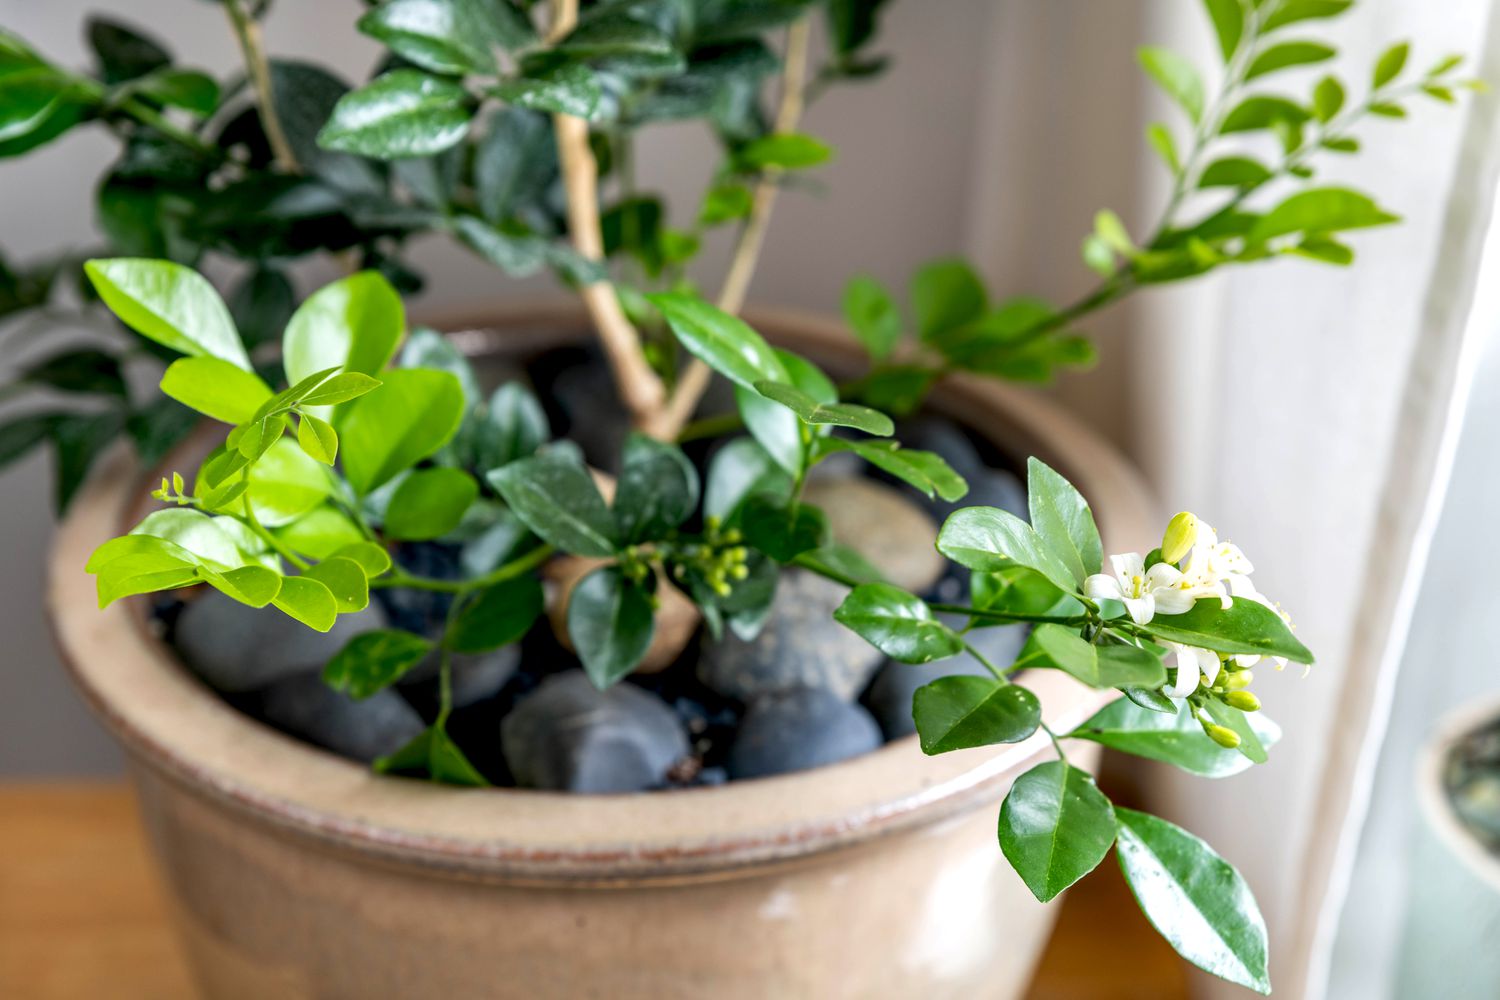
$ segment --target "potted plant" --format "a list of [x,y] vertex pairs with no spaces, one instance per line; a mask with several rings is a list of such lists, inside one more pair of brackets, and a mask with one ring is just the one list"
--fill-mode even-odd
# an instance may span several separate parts
[[[1203,842],[1163,819],[1112,805],[1089,774],[1101,746],[1221,778],[1261,761],[1278,734],[1248,689],[1257,663],[1312,662],[1235,547],[1186,512],[1148,538],[1143,495],[1120,460],[1050,407],[993,380],[1043,381],[1092,357],[1074,322],[1139,288],[1288,253],[1346,265],[1345,231],[1395,220],[1363,193],[1311,183],[1316,157],[1357,150],[1349,129],[1369,114],[1395,116],[1411,93],[1451,100],[1455,60],[1409,74],[1404,44],[1384,53],[1361,102],[1324,76],[1306,101],[1255,93],[1260,77],[1332,58],[1331,47],[1287,34],[1347,9],[1348,3],[1209,1],[1225,66],[1212,95],[1183,57],[1149,48],[1141,61],[1191,119],[1188,140],[1149,130],[1175,181],[1161,224],[1138,241],[1107,211],[1082,248],[1101,283],[1073,305],[990,299],[968,266],[940,260],[913,277],[908,315],[870,278],[848,284],[843,312],[864,356],[824,325],[737,318],[777,193],[831,153],[796,127],[803,105],[826,84],[872,74],[877,2],[508,4],[502,0],[385,0],[358,22],[391,50],[368,84],[352,91],[316,68],[268,61],[258,41],[263,5],[223,4],[246,57],[246,86],[225,101],[211,78],[174,67],[161,46],[116,24],[94,23],[100,78],[63,71],[14,37],[0,35],[0,154],[18,154],[88,120],[119,131],[126,152],[100,190],[101,222],[124,254],[87,260],[85,290],[164,358],[163,396],[221,425],[192,439],[169,404],[132,405],[114,354],[75,351],[27,369],[21,383],[104,392],[114,402],[94,415],[34,414],[6,428],[9,453],[46,438],[58,447],[64,503],[105,441],[129,430],[158,482],[148,514],[127,458],[78,496],[58,543],[51,603],[60,640],[82,689],[126,745],[200,980],[215,995],[927,995],[1020,990],[1048,923],[1032,911],[1096,867],[1112,847],[1147,916],[1186,959],[1232,981],[1267,992],[1265,928],[1243,879]],[[529,317],[522,336],[406,334],[402,244],[438,228],[515,275],[549,266],[578,291],[588,317]],[[635,190],[629,150],[639,127],[680,116],[709,120],[726,157],[688,229],[672,228],[659,201]],[[706,229],[733,224],[739,239],[722,291],[709,303],[684,274]],[[284,262],[325,250],[361,267],[296,304]],[[191,266],[212,252],[253,265],[228,302]],[[9,277],[12,303],[45,301],[50,280],[45,273]],[[832,53],[809,74],[809,17],[827,15]],[[1003,454],[1025,463],[1025,495],[992,466]],[[1273,161],[1244,154],[1240,133],[1274,137]],[[595,369],[578,368],[580,327],[597,337]],[[760,82],[781,75],[775,114],[761,111]],[[499,348],[464,357],[463,337]],[[786,31],[780,60],[763,36]]]

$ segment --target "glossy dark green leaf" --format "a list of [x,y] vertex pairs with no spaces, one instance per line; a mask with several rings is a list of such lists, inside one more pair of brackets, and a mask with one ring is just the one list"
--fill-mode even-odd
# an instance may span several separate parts
[[622,543],[630,544],[659,539],[685,521],[697,508],[700,490],[697,470],[679,447],[633,432],[626,440],[613,508],[614,517]]
[[663,315],[675,335],[685,348],[715,370],[740,386],[754,390],[756,381],[787,382],[788,374],[770,345],[746,323],[697,297],[678,293],[660,293],[646,296]]
[[566,552],[581,556],[604,557],[614,554],[618,541],[613,517],[582,460],[557,451],[547,451],[508,464],[487,474],[487,478],[516,515],[539,536]]
[[1165,820],[1129,809],[1117,809],[1119,861],[1126,880],[1150,922],[1184,958],[1211,974],[1265,994],[1271,990],[1267,967],[1268,940],[1265,924],[1247,884],[1235,869],[1198,838]]
[[396,159],[440,153],[464,139],[470,124],[469,95],[459,83],[411,69],[396,69],[340,99],[330,118],[318,134],[318,143],[326,149],[383,159]]
[[463,653],[480,653],[519,641],[526,634],[543,609],[543,591],[535,576],[522,576],[484,588],[465,606],[446,634],[445,644],[453,651]]
[[1047,616],[1083,613],[1082,605],[1036,571],[1020,566],[1014,566],[994,572],[972,572],[970,580],[970,605],[977,609],[1032,616]]
[[1095,645],[1081,638],[1076,630],[1057,624],[1045,623],[1037,626],[1030,637],[1027,650],[1041,652],[1045,657],[1036,666],[1054,666],[1065,671],[1084,683],[1097,688],[1136,686],[1150,688],[1158,687],[1166,681],[1166,670],[1161,658],[1149,651],[1130,645]]
[[539,271],[547,263],[549,241],[533,235],[517,235],[494,226],[475,216],[461,215],[454,220],[454,229],[465,244],[513,277],[526,277]]
[[936,547],[947,557],[969,568],[983,572],[996,572],[1017,564],[1035,570],[1065,592],[1072,593],[1077,585],[1071,572],[1025,521],[1006,511],[990,507],[963,508],[948,517],[939,534]]
[[927,451],[904,449],[897,442],[856,440],[829,437],[818,442],[818,452],[822,454],[838,451],[853,452],[878,468],[918,489],[930,499],[937,497],[949,502],[957,501],[968,493],[968,484],[940,455]]
[[230,312],[247,348],[252,349],[260,344],[279,339],[296,306],[295,290],[283,272],[270,267],[260,267],[251,272],[235,288],[228,301]]
[[385,629],[363,633],[350,640],[325,666],[322,676],[327,684],[357,700],[366,698],[398,681],[426,658],[434,648],[434,644],[425,638],[402,630]]
[[604,91],[597,74],[588,67],[577,63],[565,63],[528,75],[502,80],[492,88],[492,94],[514,107],[528,110],[567,115],[592,121],[601,108]]
[[800,502],[789,505],[779,499],[757,493],[746,500],[740,512],[739,523],[749,544],[779,562],[788,563],[802,553],[820,548],[828,542],[830,529],[826,515],[818,508]]
[[[785,405],[756,391],[735,385],[735,402],[746,427],[772,458],[792,476],[799,474],[810,460],[807,452],[811,438],[822,440],[827,427],[814,427],[810,435],[797,413]],[[838,402],[838,390],[832,381],[816,365],[788,351],[775,348],[774,353],[787,373],[791,385],[819,405],[832,405]]]
[[954,675],[940,678],[918,689],[913,698],[913,715],[923,753],[933,755],[967,748],[1024,741],[1037,731],[1041,721],[1041,705],[1033,693],[1017,684],[1004,684],[993,678],[984,676]]
[[39,413],[14,417],[0,424],[0,468],[20,459],[33,448],[48,440],[55,414]]
[[569,599],[567,617],[568,634],[591,681],[601,690],[606,689],[633,671],[648,650],[654,633],[653,607],[650,596],[644,589],[628,580],[618,567],[606,566],[589,573],[574,587]]
[[866,275],[860,275],[850,280],[845,288],[842,304],[844,317],[851,329],[864,345],[872,358],[879,360],[888,357],[899,341],[902,333],[902,320],[899,309],[887,289],[876,280]]
[[533,454],[550,438],[551,430],[545,413],[535,396],[519,382],[509,382],[499,387],[490,398],[484,414],[475,429],[475,448],[479,469],[487,472]]
[[548,119],[543,115],[521,108],[502,108],[488,118],[486,131],[476,148],[473,171],[475,190],[481,215],[488,221],[497,224],[513,214],[517,207],[544,196],[546,187],[558,170],[554,138]]
[[205,278],[190,268],[169,261],[126,258],[88,260],[83,267],[97,293],[114,314],[138,333],[184,355],[216,357],[249,371],[252,367],[225,303]]
[[1102,543],[1090,508],[1078,491],[1061,475],[1034,456],[1028,459],[1027,491],[1031,525],[1038,537],[1069,571],[1079,586],[1089,574],[1099,573],[1102,563]]
[[89,43],[98,60],[101,77],[106,84],[115,85],[144,75],[169,64],[172,56],[163,44],[130,26],[103,15],[92,15],[87,20],[87,35]]
[[503,0],[386,0],[360,19],[358,26],[360,31],[383,42],[396,53],[421,68],[444,74],[461,75],[468,73],[493,74],[497,69],[492,49],[496,47],[511,48],[535,39],[522,17]]
[[1154,47],[1143,47],[1138,52],[1139,63],[1164,92],[1186,112],[1191,121],[1196,123],[1202,119],[1205,100],[1205,90],[1201,76],[1188,60],[1171,50]]
[[59,414],[52,421],[49,428],[55,459],[55,500],[59,510],[65,509],[84,481],[95,460],[103,453],[107,445],[123,430],[125,421],[124,414],[116,409],[94,414]]
[[759,380],[754,383],[754,389],[761,395],[791,409],[804,423],[848,427],[878,436],[888,436],[894,432],[894,423],[888,416],[868,407],[847,403],[822,403],[797,387],[780,381]]
[[463,416],[463,394],[457,378],[450,373],[424,369],[403,369],[384,372],[381,386],[347,405],[336,425],[343,444],[345,474],[350,485],[361,495],[367,494],[401,472],[441,449],[454,434]]
[[386,537],[399,540],[430,540],[446,535],[458,526],[465,512],[478,497],[479,486],[472,476],[460,469],[440,467],[415,470],[398,484],[386,509],[382,530]]
[[181,108],[201,117],[211,115],[219,105],[219,89],[217,83],[204,73],[163,67],[129,84],[128,89],[166,106]]
[[94,349],[78,349],[61,352],[28,364],[15,379],[17,383],[60,391],[125,397],[127,392],[119,361],[115,355]]
[[1312,653],[1296,638],[1277,612],[1258,603],[1244,598],[1234,598],[1230,609],[1222,609],[1218,599],[1198,600],[1189,611],[1175,615],[1157,615],[1147,627],[1154,637],[1165,640],[1209,649],[1226,654],[1260,654],[1270,656],[1283,656],[1297,663],[1312,663]]
[[1249,80],[1284,69],[1327,61],[1337,55],[1336,50],[1325,44],[1309,41],[1295,41],[1269,46],[1258,54],[1247,71],[1245,79]]
[[1289,197],[1259,219],[1252,227],[1247,238],[1254,242],[1263,242],[1277,237],[1299,232],[1322,233],[1383,225],[1399,221],[1399,217],[1384,211],[1369,197],[1359,192],[1344,188],[1329,187],[1302,191]]
[[852,589],[834,613],[834,618],[888,656],[902,663],[920,664],[957,655],[965,649],[961,636],[935,617],[926,603],[912,594],[888,583],[862,584]]
[[[1185,704],[1169,714],[1139,706],[1128,698],[1121,698],[1106,706],[1068,735],[1075,738],[1087,739],[1126,753],[1169,763],[1199,776],[1212,778],[1227,777],[1248,769],[1254,762],[1237,750],[1223,748],[1208,737],[1190,709]],[[1268,748],[1280,739],[1280,728],[1260,712],[1246,716],[1259,744]]]
[[747,436],[728,441],[715,455],[709,467],[704,493],[704,515],[727,522],[735,519],[744,502],[752,495],[761,494],[783,499],[791,494],[792,476],[777,464],[758,442]]
[[1058,760],[1037,765],[1016,779],[1000,810],[999,840],[1006,857],[1038,900],[1048,902],[1096,867],[1106,855],[1116,836],[1116,811],[1089,774]]
[[979,319],[987,308],[987,297],[982,282],[966,262],[959,260],[938,260],[922,266],[911,278],[910,299],[918,333],[924,341],[932,342]]

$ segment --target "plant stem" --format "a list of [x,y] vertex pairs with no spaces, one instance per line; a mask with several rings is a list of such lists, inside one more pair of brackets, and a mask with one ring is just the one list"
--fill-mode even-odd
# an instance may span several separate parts
[[[717,303],[724,312],[736,314],[741,310],[754,274],[778,193],[780,170],[768,167],[756,188],[749,217],[741,230]],[[779,105],[774,126],[774,134],[784,134],[796,131],[805,103],[806,78],[811,22],[806,16],[793,24],[788,30]],[[668,402],[662,426],[665,437],[675,436],[689,419],[710,383],[712,372],[704,362],[695,358],[684,372]]]
[[[245,495],[243,501],[246,523],[255,534],[263,540],[279,555],[300,570],[304,571],[310,568],[310,564],[301,558],[277,538],[261,524],[254,510],[251,500]],[[248,487],[248,465],[242,478]]]
[[973,645],[965,642],[964,647],[967,652],[993,675],[996,680],[1003,685],[1007,685],[1011,683],[1006,675],[1008,671],[1003,671],[998,668]]
[[[598,334],[622,400],[637,427],[657,437],[666,437],[660,423],[666,396],[664,386],[645,359],[639,334],[623,311],[612,283],[606,278],[581,287],[580,292]],[[598,166],[589,143],[589,124],[581,118],[559,114],[553,116],[558,153],[567,199],[568,228],[573,245],[583,258],[603,264],[604,257],[598,198]],[[572,30],[578,20],[578,0],[553,0],[553,21],[547,40],[554,44]]]
[[1069,762],[1066,754],[1061,745],[1059,736],[1044,722],[1039,722],[1039,726],[1047,735],[1051,741],[1055,751],[1060,759],[1065,763]]
[[265,52],[259,24],[245,7],[244,0],[224,0],[224,6],[240,48],[249,78],[256,93],[259,118],[276,161],[286,172],[300,172],[300,167],[276,110],[269,64]]
[[946,603],[929,603],[929,607],[936,612],[959,614],[1000,622],[1045,624],[1049,623],[1073,626],[1082,624],[1088,620],[1085,616],[1057,616],[1023,615]]
[[459,594],[464,594],[516,578],[540,565],[553,555],[555,549],[550,545],[543,545],[506,563],[484,576],[469,580],[446,580],[410,575],[396,567],[387,575],[371,581],[372,588],[387,588],[400,587],[410,589]]

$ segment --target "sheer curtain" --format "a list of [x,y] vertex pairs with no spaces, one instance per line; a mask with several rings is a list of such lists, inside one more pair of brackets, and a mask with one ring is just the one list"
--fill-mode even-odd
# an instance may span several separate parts
[[[1362,156],[1328,163],[1320,179],[1371,191],[1406,221],[1355,238],[1359,259],[1349,272],[1288,261],[1262,265],[1141,299],[1093,328],[1104,334],[1105,372],[1075,380],[1063,390],[1138,459],[1172,508],[1193,508],[1252,555],[1262,589],[1284,604],[1320,661],[1305,680],[1292,671],[1259,680],[1256,690],[1287,733],[1268,765],[1219,784],[1160,771],[1153,782],[1164,812],[1209,840],[1243,871],[1261,902],[1272,932],[1272,975],[1282,996],[1321,997],[1333,929],[1366,801],[1391,689],[1449,468],[1471,356],[1466,321],[1495,182],[1495,100],[1481,97],[1460,112],[1421,103],[1407,122],[1369,124]],[[1161,200],[1157,172],[1138,160],[1107,183],[1098,182],[1098,161],[1120,164],[1146,122],[1171,113],[1124,91],[1115,69],[1089,61],[1104,46],[1118,51],[1130,40],[1195,47],[1204,66],[1215,60],[1198,2],[1177,0],[1128,5],[1012,0],[996,19],[992,92],[980,125],[998,159],[1041,156],[1084,135],[1092,156],[1081,172],[1053,169],[1045,200],[1064,209],[1042,219],[993,196],[973,221],[971,243],[996,279],[1038,260],[1066,263],[1092,210],[1115,200],[1129,220],[1147,221]],[[1490,80],[1500,79],[1491,54],[1491,0],[1449,0],[1443,4],[1366,0],[1331,26],[1342,55],[1338,70],[1358,90],[1386,42],[1411,38],[1414,67],[1460,52]],[[1057,32],[1044,65],[1030,59],[1038,19]],[[1081,100],[1066,114],[1036,114],[1054,88]],[[978,188],[1016,169],[981,161]],[[1202,995],[1244,995],[1204,980]]]

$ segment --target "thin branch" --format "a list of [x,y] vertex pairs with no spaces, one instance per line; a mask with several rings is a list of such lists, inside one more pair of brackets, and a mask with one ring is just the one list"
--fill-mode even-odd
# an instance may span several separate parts
[[[665,398],[664,386],[645,360],[640,337],[621,307],[612,284],[606,278],[581,287],[580,293],[595,325],[623,402],[638,427],[657,436]],[[554,128],[566,194],[569,231],[574,246],[583,258],[598,262],[604,259],[598,200],[598,167],[590,145],[588,123],[577,116],[554,115]],[[548,39],[553,44],[571,31],[578,19],[578,0],[553,0],[553,21]]]
[[249,78],[256,93],[259,117],[276,161],[283,170],[294,173],[300,172],[300,167],[275,108],[269,64],[265,52],[259,24],[245,7],[244,0],[225,0],[224,5],[243,56]]
[[[769,167],[755,190],[750,214],[740,233],[717,303],[721,310],[733,314],[741,311],[756,268],[778,192],[779,171]],[[804,17],[788,29],[779,106],[774,124],[775,134],[795,133],[804,108],[811,21]],[[690,418],[711,381],[711,370],[700,360],[694,359],[684,372],[668,404],[662,423],[663,437],[673,437]]]

